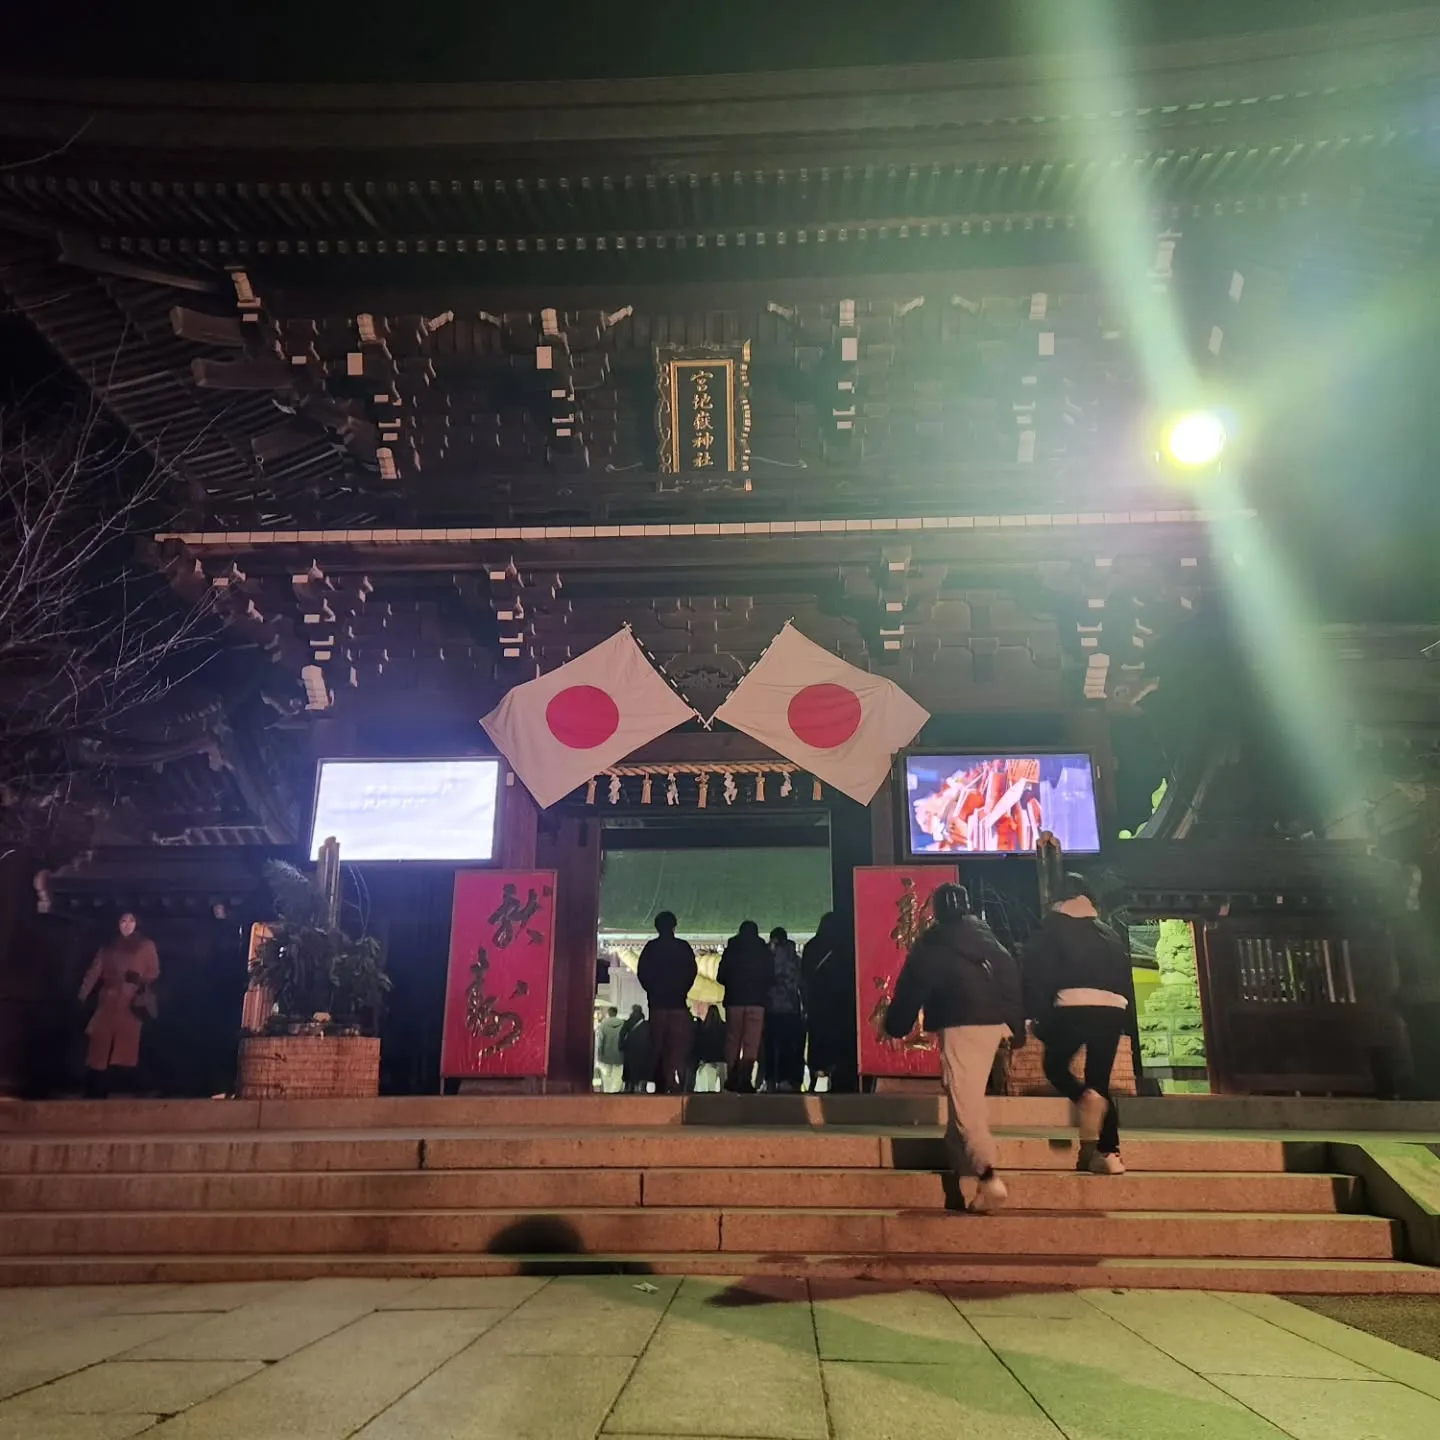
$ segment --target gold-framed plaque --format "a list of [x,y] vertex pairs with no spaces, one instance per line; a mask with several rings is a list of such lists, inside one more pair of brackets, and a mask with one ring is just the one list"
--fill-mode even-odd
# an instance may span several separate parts
[[750,469],[749,435],[750,425],[749,376],[750,342],[731,345],[655,346],[658,399],[656,418],[661,473],[745,473]]

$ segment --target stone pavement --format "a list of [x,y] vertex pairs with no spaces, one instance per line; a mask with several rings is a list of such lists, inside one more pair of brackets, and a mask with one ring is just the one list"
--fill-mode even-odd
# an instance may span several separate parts
[[1440,1364],[1275,1297],[1164,1291],[1019,1292],[988,1296],[840,1282],[711,1282],[600,1276],[562,1279],[314,1280],[308,1282],[0,1291],[0,1440],[115,1440],[143,1433],[168,1440],[344,1440],[590,1440],[597,1436],[724,1440],[937,1440],[974,1435],[992,1440],[1371,1440],[1431,1440],[1440,1435]]

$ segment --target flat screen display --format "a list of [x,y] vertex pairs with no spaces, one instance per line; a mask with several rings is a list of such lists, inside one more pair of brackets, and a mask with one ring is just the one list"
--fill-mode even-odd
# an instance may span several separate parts
[[320,762],[310,843],[310,857],[317,860],[322,843],[332,835],[339,841],[341,862],[417,861],[482,863],[495,856],[500,762],[492,757],[439,760],[327,760]]
[[1051,831],[1067,854],[1099,853],[1100,845],[1092,760],[1086,754],[962,754],[905,756],[905,768],[909,845],[911,855],[1032,853],[1041,831]]

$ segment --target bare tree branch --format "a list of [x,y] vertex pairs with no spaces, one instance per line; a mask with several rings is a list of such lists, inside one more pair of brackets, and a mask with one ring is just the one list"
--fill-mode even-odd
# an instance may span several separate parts
[[0,172],[13,171],[40,164],[63,155],[75,145],[92,126],[96,117],[92,114],[63,142],[47,151],[16,161],[0,164]]
[[9,806],[37,805],[51,810],[68,795],[76,770],[137,712],[162,700],[212,658],[216,625],[210,594],[186,609],[157,575],[140,561],[139,540],[167,515],[168,473],[145,450],[114,437],[93,406],[67,416],[38,418],[34,411],[0,413],[0,798]]

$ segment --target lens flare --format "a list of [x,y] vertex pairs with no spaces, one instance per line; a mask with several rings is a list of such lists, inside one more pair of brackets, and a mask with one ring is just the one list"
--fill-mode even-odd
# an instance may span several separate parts
[[1206,412],[1197,412],[1180,417],[1168,428],[1164,437],[1165,456],[1176,464],[1188,468],[1210,465],[1218,461],[1225,447],[1227,436],[1225,426],[1216,415]]

